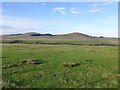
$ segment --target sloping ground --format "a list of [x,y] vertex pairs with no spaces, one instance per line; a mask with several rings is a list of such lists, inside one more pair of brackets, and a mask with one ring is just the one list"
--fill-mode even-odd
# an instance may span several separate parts
[[57,36],[61,36],[65,38],[76,38],[85,39],[92,38],[96,38],[85,34],[79,33],[71,33],[69,34],[59,35]]

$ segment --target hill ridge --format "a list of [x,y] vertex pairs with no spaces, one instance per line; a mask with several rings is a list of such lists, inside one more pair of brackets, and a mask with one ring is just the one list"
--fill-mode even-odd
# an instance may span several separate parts
[[64,34],[58,34],[52,35],[54,34],[46,33],[42,34],[37,32],[26,32],[28,33],[23,33],[13,34],[3,35],[1,36],[6,36],[10,37],[11,36],[22,36],[20,37],[25,36],[32,36],[30,37],[37,36],[52,36],[57,37],[70,38],[92,38],[94,37],[86,34],[85,34],[77,32],[75,32]]

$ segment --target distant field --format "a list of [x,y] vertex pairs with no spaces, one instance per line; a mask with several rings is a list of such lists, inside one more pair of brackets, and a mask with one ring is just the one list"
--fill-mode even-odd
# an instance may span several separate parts
[[[72,45],[62,44],[58,45],[40,44],[3,44],[2,58],[3,70],[2,68],[3,78],[3,86],[4,88],[13,87],[18,88],[16,87],[31,88],[82,88],[117,88],[118,86],[118,81],[119,75],[117,74],[118,72],[118,47],[116,46],[83,46],[75,45],[77,46]],[[72,39],[72,40],[67,39],[61,40],[63,39],[54,39],[56,40],[65,42],[80,43],[79,40]],[[107,41],[105,42],[116,43],[117,40],[111,39],[109,42],[106,38]],[[82,44],[83,42],[87,42],[89,41],[83,40],[81,40]],[[49,42],[54,42],[52,38]],[[94,41],[96,43],[97,41],[98,40]],[[46,38],[46,42],[48,42],[47,40]],[[37,62],[33,61],[36,60]]]
[[111,46],[118,45],[118,39],[116,38],[81,38],[83,39],[75,38],[66,38],[58,36],[47,36],[49,37],[45,36],[36,36],[32,37],[28,36],[29,37],[24,37],[16,36],[18,37],[14,36],[9,36],[11,37],[3,37],[2,42],[3,43],[18,43],[33,44],[71,44],[76,45],[74,44],[83,45],[88,45],[86,46],[90,45],[101,44],[99,45],[103,44],[104,46],[106,45]]

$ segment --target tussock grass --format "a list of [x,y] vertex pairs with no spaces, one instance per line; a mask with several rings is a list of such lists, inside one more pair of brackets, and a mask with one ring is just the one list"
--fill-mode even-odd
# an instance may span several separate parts
[[67,67],[73,67],[81,65],[79,63],[71,62],[64,62],[62,65],[62,66]]
[[26,65],[33,64],[42,64],[43,62],[44,61],[36,60],[32,60],[28,59],[30,60],[19,61],[14,64],[3,64],[2,67],[3,69],[10,68],[18,66]]
[[2,80],[2,89],[7,88],[19,88],[19,86],[18,86],[14,83],[12,81],[6,80]]

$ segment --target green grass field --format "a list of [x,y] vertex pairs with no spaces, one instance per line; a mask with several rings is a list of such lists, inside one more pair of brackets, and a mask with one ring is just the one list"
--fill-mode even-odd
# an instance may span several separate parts
[[[40,44],[3,44],[2,49],[2,63],[6,68],[2,68],[3,80],[3,87],[6,88],[14,87],[15,88],[117,88],[118,86],[118,77],[119,79],[118,70],[118,47],[116,46],[89,46],[69,45],[50,45],[44,44],[46,45]],[[42,63],[36,64],[22,64],[18,65],[18,62],[21,62],[26,60],[29,61],[33,60],[37,60],[41,62]]]

